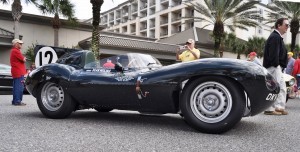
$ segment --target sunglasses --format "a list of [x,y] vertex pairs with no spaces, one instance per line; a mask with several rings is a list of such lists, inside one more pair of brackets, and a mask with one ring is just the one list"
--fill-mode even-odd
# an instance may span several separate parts
[[289,25],[289,24],[285,24],[285,25],[288,29]]

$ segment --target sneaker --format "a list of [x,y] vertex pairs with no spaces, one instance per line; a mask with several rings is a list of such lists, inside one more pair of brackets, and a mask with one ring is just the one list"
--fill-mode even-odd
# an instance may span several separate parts
[[22,102],[18,103],[15,103],[12,105],[17,106],[25,106],[26,104]]
[[289,113],[284,109],[275,109],[276,112],[279,112],[283,115],[287,115]]
[[267,115],[282,115],[282,113],[281,112],[273,111],[265,111],[264,114]]

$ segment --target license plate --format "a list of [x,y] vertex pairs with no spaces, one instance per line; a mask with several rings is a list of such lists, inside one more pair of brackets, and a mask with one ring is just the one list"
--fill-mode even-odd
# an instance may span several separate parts
[[267,97],[266,98],[267,101],[275,101],[277,99],[278,95],[278,94],[269,93]]

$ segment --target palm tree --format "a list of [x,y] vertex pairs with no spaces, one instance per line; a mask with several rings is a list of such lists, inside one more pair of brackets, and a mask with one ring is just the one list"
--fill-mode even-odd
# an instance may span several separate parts
[[[292,50],[294,50],[293,54],[294,52],[294,57],[297,58],[298,54],[299,56],[300,46],[297,44],[296,44],[294,49]],[[286,50],[291,50],[291,44],[285,44],[285,47],[288,49]]]
[[[19,21],[22,15],[22,8],[21,1],[19,0],[14,0],[14,2],[12,4],[12,16],[14,20],[14,38],[19,38]],[[3,4],[8,4],[9,2],[9,0],[0,0]],[[30,3],[31,2],[35,2],[35,0],[25,0],[26,4]]]
[[227,50],[229,51],[237,54],[237,59],[240,59],[241,58],[241,54],[245,52],[245,42],[240,41],[242,40],[237,39],[236,35],[233,33],[228,33],[230,34],[225,34],[224,45],[225,45]]
[[93,15],[93,20],[92,24],[93,26],[92,37],[92,41],[91,45],[92,51],[93,51],[96,58],[100,58],[100,54],[99,50],[100,40],[99,26],[100,20],[100,13],[101,7],[104,1],[105,0],[90,0],[91,5],[92,3]]
[[35,4],[42,12],[44,14],[48,13],[49,14],[54,14],[54,17],[52,21],[52,26],[54,30],[54,46],[59,46],[59,35],[58,37],[59,31],[58,33],[61,24],[59,16],[60,15],[67,18],[70,23],[76,24],[76,19],[74,16],[74,5],[68,0],[39,0],[39,4],[37,1]]
[[261,19],[259,12],[255,8],[255,4],[259,4],[258,0],[245,1],[239,0],[203,0],[205,5],[201,4],[197,2],[191,2],[185,5],[189,7],[194,7],[194,10],[204,16],[190,17],[187,18],[193,18],[195,22],[201,22],[205,21],[209,23],[202,28],[212,25],[213,26],[214,48],[214,56],[216,57],[220,56],[218,51],[224,34],[224,26],[228,27],[232,32],[237,28],[247,30],[249,26],[253,27],[258,26],[257,19]]
[[247,44],[247,51],[244,53],[249,54],[250,52],[254,52],[252,51],[256,52],[258,57],[262,57],[263,55],[264,48],[266,40],[267,39],[265,39],[261,37],[252,37],[254,38],[249,38]]
[[289,51],[294,51],[295,47],[296,37],[299,31],[299,27],[300,27],[299,23],[300,17],[300,3],[292,2],[287,2],[274,0],[273,3],[273,5],[269,5],[268,8],[274,11],[270,13],[269,12],[268,17],[266,23],[275,23],[278,18],[287,18],[291,19],[290,25],[291,39],[292,37],[291,46],[291,50]]

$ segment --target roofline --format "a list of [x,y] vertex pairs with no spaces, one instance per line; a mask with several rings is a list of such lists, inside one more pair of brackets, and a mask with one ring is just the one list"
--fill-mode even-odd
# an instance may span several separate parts
[[[53,18],[53,17],[44,16],[31,14],[26,13],[22,13],[22,18],[21,16],[20,22],[29,23],[40,25],[52,26],[51,22]],[[78,22],[78,25],[76,26],[71,26],[68,21],[69,20],[64,19],[60,19],[61,23],[61,27],[64,28],[71,29],[75,29],[85,31],[92,31],[93,27],[92,24],[87,23],[83,22]],[[12,15],[11,11],[7,10],[0,9],[0,19],[4,20],[13,21]],[[106,27],[102,26],[99,26],[100,29],[98,30],[102,30]]]
[[121,6],[125,5],[125,4],[130,3],[135,0],[128,0],[120,4],[115,7],[108,10],[100,13],[100,15],[104,14],[108,12],[110,12],[120,7]]

